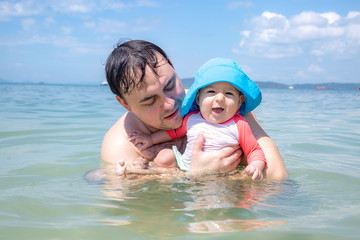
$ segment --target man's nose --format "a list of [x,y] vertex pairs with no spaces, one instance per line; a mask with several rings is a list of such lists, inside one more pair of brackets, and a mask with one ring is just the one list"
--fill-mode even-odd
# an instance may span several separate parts
[[173,109],[174,108],[175,100],[169,95],[164,93],[163,96],[163,105],[165,110],[169,109]]

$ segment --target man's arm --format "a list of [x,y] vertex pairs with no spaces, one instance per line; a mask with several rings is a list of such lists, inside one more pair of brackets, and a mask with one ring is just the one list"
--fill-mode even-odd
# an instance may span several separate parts
[[103,141],[101,152],[101,157],[102,161],[107,165],[105,166],[113,167],[117,165],[121,159],[125,160],[126,164],[129,167],[126,169],[130,170],[133,168],[139,168],[139,164],[140,165],[154,159],[159,153],[165,149],[172,149],[173,145],[177,146],[181,153],[185,148],[186,142],[186,138],[181,138],[174,140],[154,145],[142,151],[135,147],[133,143],[129,141],[129,131],[144,131],[143,125],[132,113],[127,113],[123,116],[122,116],[106,134]]
[[103,140],[101,151],[101,160],[107,165],[114,166],[118,163],[121,158],[129,162],[133,161],[139,157],[138,151],[135,147],[129,140],[126,132],[123,126],[124,126],[123,122],[124,118],[120,118],[117,123],[115,123],[113,127],[109,129],[105,136]]
[[276,145],[270,137],[266,133],[257,120],[255,114],[251,112],[244,115],[243,117],[246,119],[250,126],[252,131],[255,138],[258,142],[264,153],[267,161],[267,165],[266,172],[267,179],[271,179],[281,181],[285,180],[287,177],[287,171],[282,158],[278,149]]

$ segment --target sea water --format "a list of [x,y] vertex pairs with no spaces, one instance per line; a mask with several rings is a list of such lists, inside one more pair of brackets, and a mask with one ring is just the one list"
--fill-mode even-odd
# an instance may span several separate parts
[[262,89],[263,101],[255,112],[262,126],[277,144],[290,176],[284,183],[231,178],[223,176],[212,176],[205,179],[175,178],[157,179],[141,176],[131,181],[117,180],[89,183],[83,179],[84,173],[100,166],[100,154],[102,138],[106,132],[125,111],[106,86],[0,84],[0,239],[208,239],[360,239],[360,91]]

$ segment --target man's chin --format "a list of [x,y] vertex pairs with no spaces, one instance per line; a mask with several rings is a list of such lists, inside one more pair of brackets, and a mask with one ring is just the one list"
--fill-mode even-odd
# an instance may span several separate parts
[[181,127],[182,123],[182,119],[181,115],[179,115],[174,118],[170,120],[165,120],[163,125],[164,129],[163,127],[164,130],[169,130],[176,129],[180,127]]

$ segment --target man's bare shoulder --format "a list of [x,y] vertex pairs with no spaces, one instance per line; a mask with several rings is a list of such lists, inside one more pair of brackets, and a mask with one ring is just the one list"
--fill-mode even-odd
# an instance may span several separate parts
[[101,154],[101,159],[106,163],[117,163],[121,159],[129,161],[138,157],[139,153],[138,151],[128,139],[128,134],[124,126],[134,121],[133,114],[126,113],[110,128],[104,137],[102,145]]

